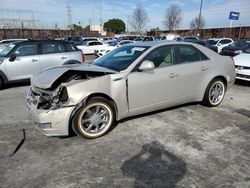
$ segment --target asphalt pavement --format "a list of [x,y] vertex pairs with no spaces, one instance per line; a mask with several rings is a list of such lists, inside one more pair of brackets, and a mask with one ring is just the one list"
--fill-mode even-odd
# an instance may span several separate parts
[[[62,138],[56,137],[46,137],[38,131],[28,117],[26,108],[25,95],[29,84],[19,84],[11,85],[0,91],[0,188],[39,187],[66,188],[85,187],[180,187],[186,188],[201,187],[211,188],[216,187],[250,187],[250,84],[245,82],[238,82],[227,92],[224,100],[220,106],[213,108],[205,107],[199,104],[189,104],[127,119],[120,122],[113,130],[103,137],[92,140],[83,139],[76,136]],[[18,146],[18,150],[13,153]]]

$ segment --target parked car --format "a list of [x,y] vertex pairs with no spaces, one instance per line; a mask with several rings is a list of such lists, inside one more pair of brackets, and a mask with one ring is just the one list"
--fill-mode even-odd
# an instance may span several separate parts
[[206,40],[192,40],[191,42],[202,45],[203,46],[208,47],[209,46]]
[[103,42],[106,41],[115,40],[111,37],[102,37],[98,39]]
[[225,55],[234,56],[244,52],[244,50],[248,49],[249,47],[250,49],[250,39],[241,39],[237,41],[229,45],[230,46],[223,47],[220,54],[223,55]]
[[152,36],[146,36],[141,40],[142,42],[155,41],[155,38]]
[[77,46],[78,45],[85,45],[88,43],[86,42],[93,41],[99,41],[99,39],[95,37],[84,37],[84,38],[80,36],[68,36],[70,37],[65,37],[66,42],[67,41],[72,42]]
[[95,55],[98,57],[102,56],[118,47],[122,46],[126,44],[134,43],[134,41],[130,40],[124,40],[120,42],[115,41],[111,43],[107,46],[103,46],[103,47],[96,50],[95,51]]
[[203,101],[203,104],[213,107],[219,105],[223,100],[226,90],[232,86],[235,80],[235,69],[233,61],[230,57],[220,55],[202,46],[193,43],[165,42],[142,42],[122,46],[95,60],[93,64],[89,64],[78,66],[59,67],[40,72],[32,76],[31,83],[32,85],[27,94],[27,104],[29,113],[37,128],[41,130],[44,135],[51,136],[68,135],[71,128],[79,135],[88,138],[96,138],[102,136],[110,130],[115,121],[125,118],[186,103]]
[[223,47],[224,48],[226,46],[227,46],[233,43],[234,41],[230,38],[211,38],[207,40],[208,44],[209,44],[209,48],[213,50],[218,53],[220,53]]
[[16,42],[8,44],[0,53],[0,88],[5,84],[10,82],[14,82],[30,78],[32,74],[42,70],[49,67],[63,65],[63,64],[82,63],[84,60],[84,56],[80,50],[78,50],[74,44],[64,41],[50,41],[28,41]]
[[82,45],[83,44],[83,40],[81,36],[68,36],[64,38],[65,41],[72,42],[76,45]]
[[199,37],[195,36],[185,36],[183,37],[177,37],[173,40],[180,42],[190,42],[194,41],[199,40]]
[[161,36],[160,40],[173,40],[181,36],[179,34],[169,33],[168,34],[162,35]]
[[85,44],[87,45],[78,45],[77,48],[82,50],[82,52],[86,55],[90,55],[94,54],[95,50],[97,50],[101,48],[105,48],[103,47],[108,45],[103,42],[99,41],[90,41]]
[[237,79],[243,80],[250,81],[250,48],[249,48],[245,50],[245,52],[238,55],[234,57],[233,57],[235,62],[236,78]]

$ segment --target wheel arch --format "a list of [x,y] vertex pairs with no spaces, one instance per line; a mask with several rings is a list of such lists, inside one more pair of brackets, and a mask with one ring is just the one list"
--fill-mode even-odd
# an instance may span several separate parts
[[67,65],[76,64],[81,64],[81,62],[77,60],[69,60],[65,62],[64,61],[63,65]]
[[70,135],[71,134],[76,132],[73,130],[73,126],[74,122],[73,120],[75,115],[79,110],[82,106],[87,104],[89,100],[93,99],[94,98],[101,97],[107,100],[113,105],[115,112],[115,117],[117,121],[118,113],[118,109],[117,105],[113,99],[109,96],[107,94],[101,93],[94,93],[90,94],[83,99],[78,105],[77,104],[74,110],[73,110],[70,116],[68,130]]
[[84,105],[85,104],[89,102],[88,101],[93,98],[100,97],[101,97],[109,101],[113,105],[116,115],[117,118],[118,116],[118,110],[117,106],[115,102],[111,97],[106,94],[102,93],[93,93],[89,95],[84,99],[84,103],[85,101]]
[[3,71],[0,70],[0,79],[2,79],[4,83],[7,83],[8,81],[8,79],[6,75]]
[[207,88],[211,82],[216,79],[219,79],[223,81],[225,85],[225,86],[227,90],[227,82],[228,82],[225,76],[221,75],[219,75],[217,76],[210,80],[211,81],[207,84]]

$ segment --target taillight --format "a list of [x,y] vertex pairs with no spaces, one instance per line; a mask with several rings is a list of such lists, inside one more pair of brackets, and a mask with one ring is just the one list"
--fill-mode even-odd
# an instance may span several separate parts
[[85,57],[82,51],[81,55],[82,53],[82,61],[85,62]]

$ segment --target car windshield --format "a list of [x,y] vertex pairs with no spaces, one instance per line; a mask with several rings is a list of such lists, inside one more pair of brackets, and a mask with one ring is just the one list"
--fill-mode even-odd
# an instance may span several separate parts
[[133,46],[127,45],[119,48],[117,48],[111,51],[107,54],[95,60],[93,64],[99,66],[111,69],[119,72],[124,70],[130,65],[142,54],[150,47],[144,46]]
[[16,45],[16,43],[10,43],[4,47],[0,52],[0,57],[5,57]]
[[208,42],[207,40],[208,44],[212,45],[216,45],[218,41],[219,40],[208,40]]

